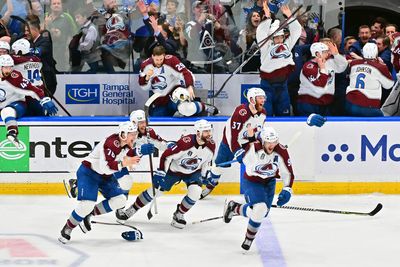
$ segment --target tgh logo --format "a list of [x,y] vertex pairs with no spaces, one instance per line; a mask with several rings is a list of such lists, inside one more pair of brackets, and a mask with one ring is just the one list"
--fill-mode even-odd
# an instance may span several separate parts
[[397,162],[400,161],[400,144],[389,144],[387,135],[382,135],[380,139],[374,142],[369,139],[366,135],[361,135],[360,140],[360,149],[359,153],[355,153],[351,151],[348,144],[329,144],[327,148],[328,151],[321,155],[321,159],[323,162],[327,162],[331,160],[338,162],[344,161],[351,162],[358,158],[363,162],[369,160],[373,158],[378,158],[379,160],[384,162],[389,161],[393,161]]

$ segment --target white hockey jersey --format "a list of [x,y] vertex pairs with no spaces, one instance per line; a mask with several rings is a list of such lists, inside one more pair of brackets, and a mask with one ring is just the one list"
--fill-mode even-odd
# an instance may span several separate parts
[[110,176],[114,173],[122,169],[118,162],[120,160],[126,155],[130,156],[134,156],[134,151],[127,146],[121,147],[119,139],[118,134],[113,134],[106,138],[96,145],[92,152],[83,160],[82,164],[91,169],[99,174],[106,176]]
[[286,147],[280,144],[276,146],[271,154],[267,154],[263,148],[263,145],[259,142],[255,142],[247,146],[245,154],[243,158],[243,162],[245,166],[245,171],[244,178],[249,180],[253,182],[263,183],[272,178],[280,178],[281,176],[280,169],[284,169],[283,173],[287,173],[289,175],[288,179],[284,179],[284,186],[292,187],[295,178],[290,158]]
[[[279,77],[286,79],[294,68],[295,63],[294,63],[291,51],[295,45],[297,41],[301,35],[302,28],[300,24],[297,20],[293,19],[291,20],[296,20],[289,25],[290,36],[285,40],[283,44],[274,44],[272,38],[268,40],[266,44],[262,46],[260,50],[261,54],[261,60],[260,75],[262,79],[274,80]],[[272,19],[268,19],[261,22],[257,28],[256,32],[256,36],[257,42],[260,45],[265,38],[270,34],[271,34],[270,30]]]
[[159,135],[155,133],[154,129],[153,129],[149,127],[149,138],[147,135],[147,131],[144,135],[139,132],[138,136],[136,140],[136,148],[140,148],[142,146],[141,145],[149,143],[153,144],[158,150],[163,151],[167,149],[167,141],[166,141],[159,136]]
[[25,97],[29,96],[38,100],[44,97],[44,92],[39,88],[32,85],[27,79],[23,78],[20,72],[13,70],[9,76],[4,78],[0,78],[0,110],[12,103],[18,101],[25,101]]
[[195,134],[184,136],[177,141],[176,145],[164,151],[160,159],[159,169],[180,176],[189,175],[194,173],[198,171],[201,171],[202,176],[206,176],[207,169],[209,170],[211,163],[215,150],[215,143],[212,141],[207,143],[203,145],[198,145]]
[[[171,95],[174,89],[179,86],[186,87],[190,86],[194,86],[194,77],[191,71],[188,70],[183,63],[180,62],[178,58],[172,55],[166,55],[162,66],[158,68],[153,65],[153,60],[151,57],[146,60],[141,64],[141,68],[139,76],[139,84],[143,90],[151,90],[159,93],[163,96],[157,99],[154,103],[156,105],[163,105],[169,102],[169,95]],[[154,73],[148,82],[145,79],[146,74],[149,69],[153,69]]]
[[394,84],[392,77],[386,65],[377,60],[369,59],[361,59],[357,60],[353,60],[350,64],[350,83],[346,91],[346,99],[356,105],[364,107],[380,108],[381,103],[381,88],[387,89],[391,89]]
[[253,115],[249,108],[249,104],[242,104],[235,109],[231,117],[227,121],[224,128],[222,143],[223,142],[228,145],[230,149],[233,153],[242,147],[250,141],[247,134],[247,129],[248,125],[251,125],[255,132],[260,131],[266,119],[266,113],[265,109],[258,113]]
[[335,73],[340,73],[345,71],[348,65],[348,63],[345,57],[339,54],[337,54],[329,58],[325,63],[326,73],[321,73],[318,65],[313,59],[305,63],[300,74],[300,86],[298,94],[298,102],[307,103],[317,105],[327,105],[333,102],[334,95],[335,89]]
[[36,56],[29,56],[25,55],[21,56],[17,55],[12,55],[13,61],[14,59],[14,65],[15,63],[14,69],[20,72],[24,78],[28,79],[33,85],[39,87],[43,85],[43,80],[42,82],[41,74],[42,64],[41,59]]

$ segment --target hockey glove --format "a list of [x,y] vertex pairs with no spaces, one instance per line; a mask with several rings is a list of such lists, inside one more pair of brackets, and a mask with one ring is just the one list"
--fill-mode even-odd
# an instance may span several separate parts
[[203,177],[203,184],[207,186],[213,187],[214,188],[218,183],[218,181],[221,175],[216,175],[211,172],[211,171],[208,171],[206,177]]
[[234,154],[234,156],[239,163],[243,163],[243,159],[245,152],[245,150],[241,148],[237,150]]
[[125,240],[130,241],[140,240],[143,239],[143,235],[141,231],[138,229],[136,229],[132,231],[127,231],[122,233],[121,235]]
[[312,113],[314,114],[310,114],[307,119],[307,124],[310,126],[315,126],[319,127],[323,126],[326,120],[327,119],[318,114]]
[[278,197],[277,205],[279,206],[283,206],[284,205],[288,202],[289,202],[290,198],[291,198],[292,190],[290,187],[284,187]]
[[160,170],[156,170],[153,177],[153,181],[154,187],[159,188],[161,190],[166,187],[166,175],[165,171]]
[[51,97],[45,97],[41,99],[40,103],[43,108],[47,113],[47,115],[52,116],[57,114],[58,110],[58,109],[50,98]]
[[146,144],[141,145],[140,152],[143,155],[149,155],[153,153],[154,153],[155,149],[154,145],[150,143]]

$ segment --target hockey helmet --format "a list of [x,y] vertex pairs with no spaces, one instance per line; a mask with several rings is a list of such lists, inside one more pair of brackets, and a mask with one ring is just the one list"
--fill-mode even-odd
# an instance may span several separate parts
[[378,54],[378,48],[376,44],[374,43],[366,43],[363,48],[362,53],[363,51],[363,57],[366,59],[373,59],[377,58]]
[[188,90],[182,87],[179,87],[175,89],[172,94],[172,101],[176,102],[179,101],[183,102],[185,101],[189,101],[190,97]]
[[260,136],[263,143],[267,142],[269,143],[273,143],[278,141],[279,140],[278,135],[275,129],[271,127],[266,127],[264,126],[261,132]]
[[127,121],[125,122],[121,122],[119,125],[119,134],[121,137],[122,133],[124,133],[137,132],[137,126],[133,123],[131,121]]
[[133,122],[137,125],[139,123],[137,122],[146,121],[146,119],[145,112],[142,110],[134,110],[136,111],[132,111],[130,115],[130,121]]
[[202,119],[201,120],[197,120],[195,123],[194,127],[195,127],[196,132],[198,132],[202,133],[203,131],[212,130],[212,124],[206,120]]
[[254,87],[249,89],[248,88],[247,95],[248,96],[246,96],[249,103],[251,103],[251,98],[253,98],[255,102],[256,97],[258,96],[262,96],[266,97],[265,91],[260,88]]
[[315,42],[317,43],[313,43],[310,48],[311,55],[314,57],[316,57],[316,53],[318,52],[318,53],[322,54],[323,51],[329,51],[329,47],[325,44],[321,42]]
[[5,55],[1,55],[0,58],[0,67],[6,66],[10,67],[14,66],[14,62],[11,56],[7,54]]
[[23,38],[17,40],[13,43],[11,47],[14,54],[19,55],[17,54],[21,54],[24,55],[29,53],[30,49],[30,43],[27,39]]
[[10,44],[8,42],[4,41],[0,41],[0,49],[4,49],[9,51],[10,49]]

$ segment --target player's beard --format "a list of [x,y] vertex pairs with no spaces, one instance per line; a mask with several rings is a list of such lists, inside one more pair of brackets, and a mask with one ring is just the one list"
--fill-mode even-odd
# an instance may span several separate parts
[[2,73],[2,77],[6,78],[6,77],[10,76],[11,72],[6,72],[5,74],[3,70]]
[[212,137],[212,135],[210,135],[206,137],[205,138],[202,134],[201,139],[204,143],[207,143],[211,141]]
[[257,112],[261,112],[263,108],[263,105],[260,103],[256,103],[255,107],[257,111]]

